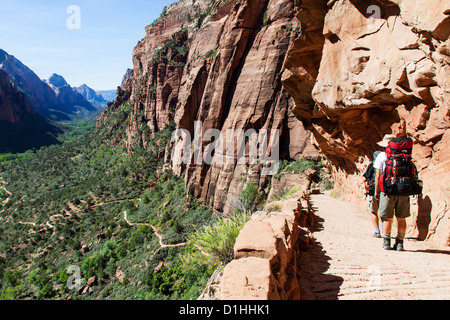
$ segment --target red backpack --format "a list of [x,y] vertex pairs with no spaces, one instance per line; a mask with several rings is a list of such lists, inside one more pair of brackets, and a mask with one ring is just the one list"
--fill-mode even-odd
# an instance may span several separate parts
[[382,181],[380,184],[381,190],[388,195],[401,195],[406,196],[422,194],[422,188],[418,182],[418,175],[416,166],[411,162],[412,158],[413,140],[409,138],[397,138],[390,141],[386,149],[386,155],[387,157],[385,170],[381,177]]

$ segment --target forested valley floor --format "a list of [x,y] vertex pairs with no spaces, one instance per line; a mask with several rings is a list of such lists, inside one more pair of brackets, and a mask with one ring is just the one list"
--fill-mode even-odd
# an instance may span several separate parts
[[[186,243],[189,236],[201,229],[216,222],[218,218],[208,207],[187,196],[183,179],[172,174],[171,170],[163,170],[164,160],[162,156],[171,137],[170,125],[155,135],[145,147],[137,144],[130,153],[118,141],[128,124],[131,107],[125,105],[110,116],[102,128],[95,128],[95,121],[87,125],[84,121],[81,127],[76,127],[62,139],[64,143],[17,155],[0,155],[1,180],[0,197],[0,299],[196,299],[204,288],[205,284],[217,265],[188,258],[199,250],[190,245],[175,245]],[[82,285],[74,288],[71,282],[76,273],[72,270],[78,270]],[[160,241],[168,246],[161,247]],[[180,262],[183,255],[185,263]]]

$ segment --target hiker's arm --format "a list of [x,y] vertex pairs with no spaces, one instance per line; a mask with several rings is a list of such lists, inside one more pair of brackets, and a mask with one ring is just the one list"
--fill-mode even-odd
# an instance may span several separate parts
[[375,197],[378,201],[380,197],[379,180],[381,175],[381,171],[380,169],[376,169],[375,182]]

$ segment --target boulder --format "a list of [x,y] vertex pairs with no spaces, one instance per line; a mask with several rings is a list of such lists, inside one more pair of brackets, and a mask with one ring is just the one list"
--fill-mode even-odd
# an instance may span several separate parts
[[97,277],[95,276],[92,277],[87,280],[87,286],[89,287],[93,287],[97,282]]
[[121,269],[120,265],[116,270],[115,275],[119,283],[123,283],[123,282],[125,278],[125,273],[119,269]]
[[276,282],[270,268],[270,262],[266,259],[249,257],[244,259],[234,260],[226,266],[220,286],[220,300],[280,300],[276,287]]

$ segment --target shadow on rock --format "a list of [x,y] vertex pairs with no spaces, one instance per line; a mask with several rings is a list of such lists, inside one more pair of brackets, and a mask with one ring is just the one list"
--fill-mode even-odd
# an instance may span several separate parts
[[[329,261],[330,257],[326,255],[326,252],[319,241],[314,241],[308,250],[301,253],[299,267],[301,295],[301,300],[337,300],[340,287],[343,282],[343,278],[335,275],[327,274],[326,273],[330,265]],[[323,219],[315,215],[314,219],[316,223],[313,232],[318,231],[323,229]]]

